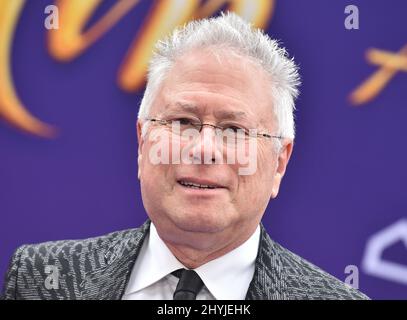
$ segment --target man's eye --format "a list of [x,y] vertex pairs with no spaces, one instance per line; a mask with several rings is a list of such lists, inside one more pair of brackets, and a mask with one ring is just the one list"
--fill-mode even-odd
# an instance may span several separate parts
[[177,122],[181,125],[189,125],[193,123],[193,120],[186,118],[178,118],[173,120],[173,121]]
[[227,130],[233,131],[235,133],[242,132],[246,131],[241,127],[239,127],[235,125],[228,125],[224,127]]

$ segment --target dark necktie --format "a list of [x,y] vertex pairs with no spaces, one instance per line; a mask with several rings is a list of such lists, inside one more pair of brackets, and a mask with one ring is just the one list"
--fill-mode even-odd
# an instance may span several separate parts
[[201,279],[197,273],[193,270],[179,269],[171,273],[180,279],[179,280],[173,296],[173,300],[196,300],[197,295],[204,285]]

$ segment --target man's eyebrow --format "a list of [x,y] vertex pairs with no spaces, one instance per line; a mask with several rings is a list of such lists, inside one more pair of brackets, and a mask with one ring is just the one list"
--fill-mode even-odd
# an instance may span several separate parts
[[216,117],[222,119],[229,119],[234,120],[243,119],[247,119],[248,117],[246,112],[242,111],[232,111],[222,110],[218,110],[214,112]]
[[196,112],[199,106],[188,103],[186,103],[176,102],[175,105],[176,106],[180,108],[184,111],[191,112]]
[[[214,113],[217,118],[222,119],[236,120],[243,119],[247,119],[248,117],[247,113],[243,111],[218,110],[215,110]],[[197,105],[189,103],[176,102],[175,105],[184,111],[188,112],[197,113],[197,112],[199,108]]]

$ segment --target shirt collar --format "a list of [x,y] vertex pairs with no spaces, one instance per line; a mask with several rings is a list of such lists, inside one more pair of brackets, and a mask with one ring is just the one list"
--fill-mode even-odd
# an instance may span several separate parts
[[149,234],[146,238],[144,243],[136,260],[130,279],[126,294],[129,294],[143,289],[158,281],[172,272],[178,269],[185,267],[172,253],[159,236],[153,223],[151,221]]
[[255,266],[255,262],[258,250],[260,235],[260,228],[258,225],[255,231],[250,238],[238,247],[224,255],[208,262],[195,270],[204,282],[206,287],[217,300],[241,300],[245,299],[246,294],[254,274]]
[[[223,300],[244,299],[254,274],[255,262],[258,250],[260,234],[260,228],[258,225],[255,231],[250,238],[238,247],[224,255],[213,260],[195,269],[207,288],[214,297],[219,300]],[[151,223],[149,235],[146,238],[135,264],[132,272],[126,294],[129,294],[143,289],[158,281],[177,269],[184,268],[188,269],[174,256],[163,241],[159,236],[153,223]]]

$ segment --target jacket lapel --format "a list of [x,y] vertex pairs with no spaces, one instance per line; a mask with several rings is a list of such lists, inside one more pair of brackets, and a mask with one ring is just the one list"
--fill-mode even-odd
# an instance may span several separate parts
[[246,300],[283,300],[288,299],[286,292],[287,292],[287,279],[283,264],[280,258],[279,251],[276,244],[269,236],[262,223],[261,225],[261,233],[258,254],[255,263],[255,272],[246,296]]
[[112,300],[119,300],[123,295],[132,270],[145,238],[148,233],[150,225],[150,220],[147,220],[141,227],[130,231],[128,235],[113,242],[106,250],[104,254],[104,258],[105,264],[99,268],[87,273],[84,280],[81,284],[82,292],[81,299]]

